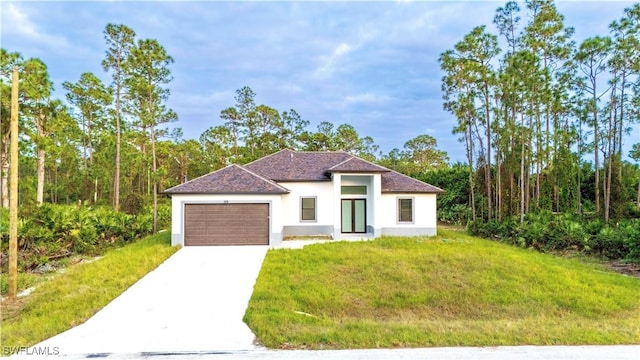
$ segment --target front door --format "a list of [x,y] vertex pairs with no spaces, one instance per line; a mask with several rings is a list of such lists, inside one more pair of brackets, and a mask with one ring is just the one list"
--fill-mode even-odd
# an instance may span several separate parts
[[366,233],[366,199],[342,199],[341,205],[342,211],[342,233]]

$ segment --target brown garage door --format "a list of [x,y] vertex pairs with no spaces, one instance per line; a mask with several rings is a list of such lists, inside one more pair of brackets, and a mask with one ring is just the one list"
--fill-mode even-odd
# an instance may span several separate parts
[[186,246],[217,245],[269,245],[269,205],[265,203],[257,204],[233,203],[228,204],[185,204],[185,220],[184,224],[185,234],[184,242]]

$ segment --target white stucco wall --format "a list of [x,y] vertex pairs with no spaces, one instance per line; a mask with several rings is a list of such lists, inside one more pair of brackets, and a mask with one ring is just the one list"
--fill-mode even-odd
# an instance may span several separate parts
[[283,215],[282,195],[264,195],[242,194],[225,195],[211,194],[173,194],[172,197],[172,245],[184,245],[184,205],[191,203],[270,203],[270,245],[278,245],[282,241]]
[[[437,223],[436,204],[436,194],[382,194],[382,200],[381,217],[380,222],[383,235],[435,235]],[[414,219],[413,223],[406,223],[398,222],[398,198],[410,198],[414,199]]]
[[[313,225],[333,225],[333,187],[330,181],[318,181],[316,182],[284,182],[279,184],[290,190],[290,193],[282,196],[283,214],[282,220],[284,226]],[[316,197],[316,211],[317,219],[313,222],[301,221],[301,197]]]

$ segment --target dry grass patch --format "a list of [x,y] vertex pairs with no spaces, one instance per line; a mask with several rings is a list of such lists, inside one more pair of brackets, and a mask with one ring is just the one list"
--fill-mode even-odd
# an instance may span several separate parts
[[468,236],[455,231],[441,231],[441,236],[430,238],[384,238],[370,242],[340,243],[307,246],[300,250],[273,250],[268,253],[254,291],[245,319],[260,341],[268,347],[281,348],[351,348],[549,344],[613,344],[640,343],[640,280],[610,272],[602,266],[538,253]]

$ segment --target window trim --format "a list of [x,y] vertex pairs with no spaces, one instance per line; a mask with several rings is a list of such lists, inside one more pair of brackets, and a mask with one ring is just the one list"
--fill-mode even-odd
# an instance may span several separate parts
[[[415,224],[415,197],[408,197],[404,196],[406,197],[398,197],[396,198],[397,210],[397,223],[400,224]],[[401,220],[401,200],[411,200],[411,221],[405,221]]]
[[[309,223],[313,223],[317,222],[317,196],[300,196],[300,217],[299,215],[300,222]],[[304,210],[303,205],[303,200],[306,199],[313,199],[313,205],[314,215],[313,219],[303,219]]]

